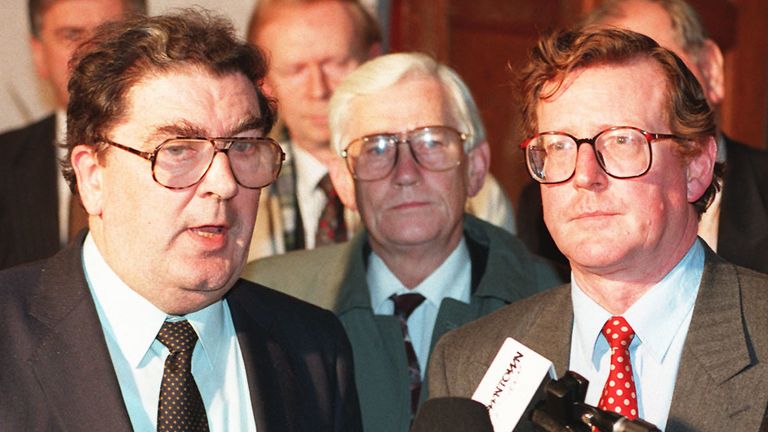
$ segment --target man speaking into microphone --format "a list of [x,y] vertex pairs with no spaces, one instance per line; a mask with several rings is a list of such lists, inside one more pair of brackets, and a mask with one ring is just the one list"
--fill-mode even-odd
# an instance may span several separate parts
[[[506,337],[512,337],[551,360],[560,374],[571,368],[590,381],[585,403],[632,418],[642,418],[667,431],[757,431],[767,427],[768,375],[765,364],[768,354],[768,276],[727,263],[697,237],[699,218],[712,199],[720,179],[714,168],[716,147],[714,117],[697,80],[680,59],[645,36],[628,31],[587,27],[546,36],[535,48],[522,76],[524,133],[528,137],[522,144],[531,177],[540,183],[545,224],[572,267],[571,283],[511,305],[444,336],[434,350],[429,368],[430,396],[471,396]],[[517,430],[531,429],[531,424],[520,424]]]

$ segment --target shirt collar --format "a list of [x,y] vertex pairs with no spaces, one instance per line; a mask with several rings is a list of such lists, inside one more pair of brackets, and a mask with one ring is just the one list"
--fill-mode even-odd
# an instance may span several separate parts
[[139,367],[144,359],[149,354],[150,348],[166,318],[173,320],[187,319],[198,334],[200,348],[204,351],[207,367],[212,368],[216,360],[211,354],[221,352],[221,345],[224,340],[225,307],[223,301],[218,301],[201,310],[188,314],[184,317],[170,316],[159,309],[123,282],[107,264],[89,233],[83,245],[83,261],[85,276],[95,302],[104,331],[111,336],[122,353],[132,367]]
[[373,311],[392,313],[393,306],[389,298],[392,294],[420,293],[425,297],[425,301],[438,308],[444,298],[448,297],[468,304],[470,295],[468,288],[471,278],[471,261],[465,239],[462,237],[456,248],[438,268],[417,286],[410,290],[405,287],[390,270],[381,258],[374,251],[370,254],[368,264],[367,281],[370,288]]
[[[697,239],[686,254],[666,276],[639,299],[622,315],[637,334],[633,344],[640,343],[646,345],[645,349],[660,363],[663,359],[670,347],[675,334],[693,308],[699,287],[704,265],[704,249]],[[592,344],[584,344],[583,349],[592,349],[592,353],[584,352],[580,354],[585,358],[592,358],[596,365],[599,360],[593,355],[603,326],[611,314],[582,291],[572,276],[571,291],[574,310],[574,330],[583,341],[592,341]]]
[[292,148],[294,156],[297,180],[297,188],[306,195],[314,191],[320,181],[328,172],[327,167],[308,152],[296,144],[292,144]]

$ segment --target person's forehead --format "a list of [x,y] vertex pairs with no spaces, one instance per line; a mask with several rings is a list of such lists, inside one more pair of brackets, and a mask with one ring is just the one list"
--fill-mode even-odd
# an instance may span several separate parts
[[133,130],[140,130],[143,136],[165,131],[189,135],[226,136],[246,131],[243,126],[260,117],[260,111],[256,89],[253,84],[244,74],[237,72],[222,74],[214,74],[200,67],[189,66],[163,72],[148,72],[127,91],[125,97],[125,113],[116,129],[127,125]]
[[558,90],[550,97],[539,100],[537,107],[538,117],[546,124],[540,124],[540,132],[557,129],[568,131],[586,130],[579,133],[594,133],[605,127],[622,125],[642,127],[659,127],[658,123],[666,118],[667,81],[661,68],[654,60],[640,57],[626,62],[607,64],[597,64],[576,69],[570,72],[562,82],[548,82],[544,87],[544,94],[558,86]]
[[643,0],[632,0],[619,3],[617,15],[606,18],[603,23],[643,34],[653,39],[661,46],[671,50],[682,57],[687,55],[683,47],[678,33],[674,27],[671,16],[660,4]]
[[439,125],[445,125],[457,128],[453,106],[445,88],[439,80],[435,77],[423,75],[404,77],[388,86],[353,98],[349,112],[349,123],[359,125],[363,134],[382,132],[401,132],[422,126]]
[[44,29],[47,24],[66,25],[74,27],[95,27],[112,17],[120,15],[126,12],[126,4],[121,0],[59,0],[46,5],[40,12],[41,25]]
[[[358,36],[355,27],[355,20],[350,5],[336,1],[322,1],[309,3],[287,4],[276,6],[268,13],[256,35],[256,43],[268,49],[279,47],[283,44],[290,45],[298,52],[315,50],[319,50],[326,46],[330,46],[335,49],[353,49]],[[287,56],[292,53],[286,49],[276,53],[281,56]],[[318,38],[323,38],[323,43],[318,43]]]

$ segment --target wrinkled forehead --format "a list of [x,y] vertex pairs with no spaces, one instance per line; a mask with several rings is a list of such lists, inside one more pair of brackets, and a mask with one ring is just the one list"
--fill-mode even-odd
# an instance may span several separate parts
[[256,89],[254,85],[244,74],[236,72],[217,74],[201,67],[182,67],[159,73],[145,73],[126,93],[124,115],[115,130],[122,126],[130,126],[132,131],[141,131],[142,138],[149,138],[156,135],[165,136],[231,136],[248,131],[261,130],[265,128],[265,121],[261,116]]

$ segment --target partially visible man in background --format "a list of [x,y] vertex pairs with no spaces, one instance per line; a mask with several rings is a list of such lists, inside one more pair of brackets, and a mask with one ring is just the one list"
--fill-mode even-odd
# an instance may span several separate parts
[[[718,163],[724,165],[724,176],[721,192],[717,194],[713,203],[702,216],[698,234],[721,256],[736,264],[768,274],[768,152],[737,142],[718,130]],[[703,87],[707,100],[717,115],[725,96],[723,56],[719,47],[707,34],[696,11],[683,0],[606,0],[585,18],[585,24],[596,24],[620,27],[643,33],[677,54],[684,61]],[[518,228],[521,237],[533,251],[553,259],[565,260],[555,246],[543,222],[538,184],[532,183],[524,191],[519,204]]]
[[[264,88],[278,100],[279,114],[286,127],[279,139],[287,155],[286,162],[278,180],[263,194],[249,259],[339,242],[346,240],[359,224],[359,216],[354,212],[345,210],[328,177],[328,162],[335,157],[329,143],[328,104],[335,87],[361,63],[380,54],[381,36],[377,22],[357,0],[259,0],[249,26],[248,37],[251,42],[265,49],[270,57],[270,68]],[[514,215],[509,199],[490,175],[477,196],[468,201],[468,212],[514,232]]]
[[65,109],[68,100],[67,85],[70,73],[68,63],[75,48],[89,37],[94,28],[103,23],[132,13],[146,13],[146,0],[29,0],[28,7],[31,45],[34,63],[39,77],[51,85],[56,105],[55,113],[27,126],[0,134],[0,150],[3,156],[0,160],[0,228],[0,269],[53,255],[57,251],[86,224],[84,213],[75,200],[71,200],[71,194],[58,166],[58,160],[64,156],[65,150],[56,144],[64,142],[66,131]]

